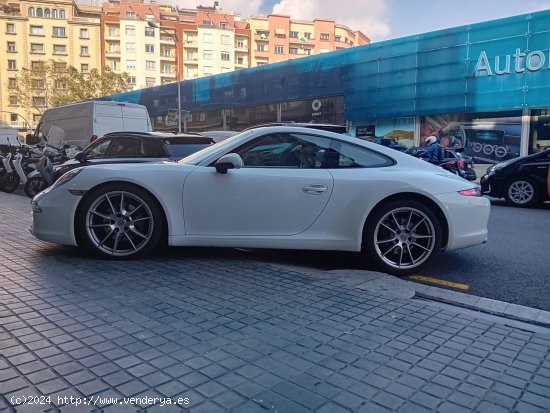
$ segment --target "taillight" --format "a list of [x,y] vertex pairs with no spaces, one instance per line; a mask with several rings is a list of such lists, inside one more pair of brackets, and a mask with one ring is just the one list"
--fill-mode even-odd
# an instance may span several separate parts
[[98,139],[97,135],[92,135],[90,139],[90,142],[93,142]]
[[458,193],[462,195],[467,196],[481,197],[482,195],[481,190],[479,186],[475,186],[477,187],[465,190],[458,191]]
[[461,169],[465,169],[465,162],[462,160],[458,160],[457,163],[458,167]]

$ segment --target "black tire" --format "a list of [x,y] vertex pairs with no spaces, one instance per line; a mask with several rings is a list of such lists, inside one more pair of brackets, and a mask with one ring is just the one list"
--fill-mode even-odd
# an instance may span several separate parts
[[163,232],[163,214],[158,202],[147,191],[134,185],[121,183],[114,183],[97,188],[86,195],[78,209],[75,225],[78,244],[88,249],[96,255],[102,258],[121,260],[133,259],[146,255],[159,245]]
[[33,177],[29,179],[28,179],[26,183],[25,182],[24,190],[26,195],[31,198],[34,198],[34,196],[47,187],[46,181],[45,181],[43,177]]
[[1,187],[2,190],[8,193],[12,193],[13,192],[18,188],[20,183],[20,179],[18,175],[14,173],[10,173],[3,177]]
[[439,254],[441,248],[442,236],[441,225],[435,213],[428,207],[419,201],[411,200],[394,200],[381,205],[374,210],[369,217],[363,233],[363,249],[369,259],[379,270],[392,275],[403,276],[413,274]]
[[506,184],[505,197],[506,201],[511,205],[517,207],[531,207],[540,203],[541,198],[540,191],[534,180],[528,177],[518,177],[511,180]]

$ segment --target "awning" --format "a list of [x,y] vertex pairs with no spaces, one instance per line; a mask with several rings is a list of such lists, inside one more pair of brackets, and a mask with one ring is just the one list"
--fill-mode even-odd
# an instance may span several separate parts
[[279,28],[275,28],[275,34],[278,35],[285,35],[286,33],[285,29]]

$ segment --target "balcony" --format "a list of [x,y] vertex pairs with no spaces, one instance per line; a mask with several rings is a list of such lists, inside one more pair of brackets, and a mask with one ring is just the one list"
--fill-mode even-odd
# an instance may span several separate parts
[[166,44],[166,43],[170,44],[174,44],[175,43],[174,38],[167,35],[161,35],[160,38],[160,42]]
[[108,57],[120,57],[121,53],[122,52],[118,49],[114,49],[116,50],[106,50],[105,52],[105,56]]
[[267,48],[263,50],[254,50],[254,54],[257,58],[261,58],[263,57],[268,58],[269,56],[269,52]]
[[160,60],[163,61],[174,62],[176,61],[176,57],[172,55],[165,55],[163,53],[160,57]]
[[115,32],[116,33],[108,33],[108,31],[105,35],[105,40],[111,40],[120,41],[120,34]]
[[184,43],[184,47],[187,48],[198,48],[198,41],[194,40],[186,40]]
[[185,57],[184,59],[184,63],[187,64],[198,65],[198,57]]
[[235,49],[236,52],[242,52],[247,53],[249,49],[248,46],[236,46]]

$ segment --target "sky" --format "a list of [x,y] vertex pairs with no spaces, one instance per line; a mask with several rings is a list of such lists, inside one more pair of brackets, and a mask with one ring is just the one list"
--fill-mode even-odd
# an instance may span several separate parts
[[[220,8],[225,11],[238,13],[244,18],[253,15],[266,15],[272,13],[288,15],[295,19],[312,20],[316,18],[329,19],[345,25],[354,30],[360,30],[374,42],[490,20],[547,9],[550,9],[550,0],[384,0],[218,0]],[[194,8],[198,5],[212,6],[215,0],[156,0],[157,4],[170,4],[185,8]]]

